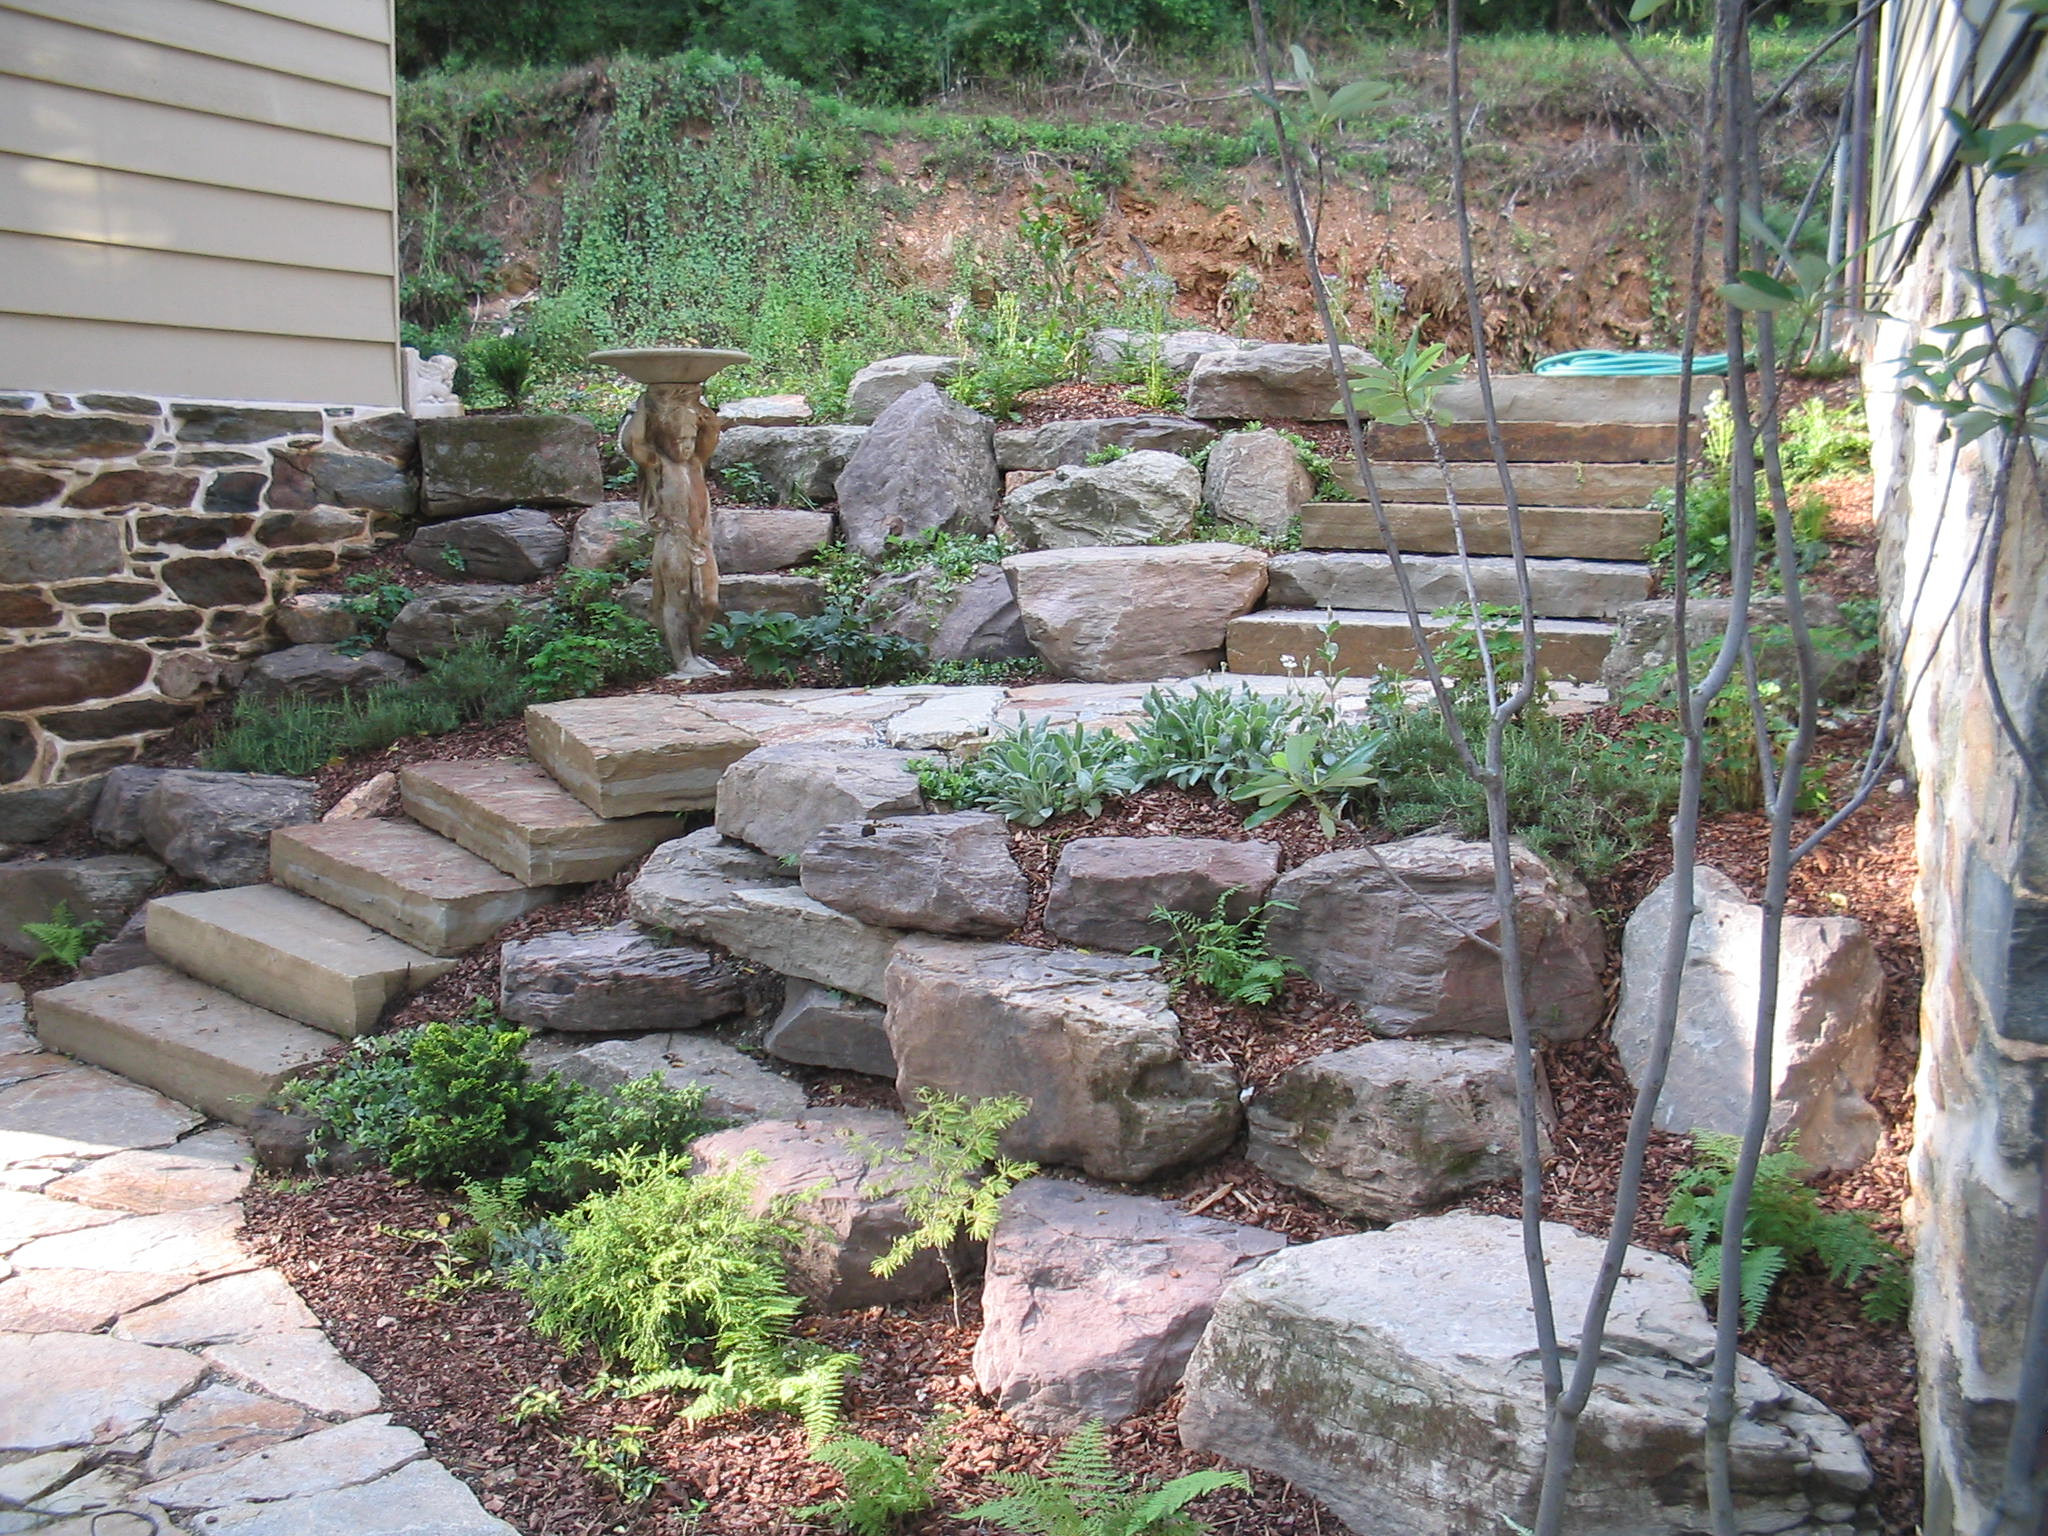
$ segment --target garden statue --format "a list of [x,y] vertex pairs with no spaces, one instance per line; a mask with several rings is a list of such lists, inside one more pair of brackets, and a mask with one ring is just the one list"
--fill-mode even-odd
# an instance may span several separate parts
[[454,390],[453,380],[459,360],[446,354],[423,358],[414,348],[404,348],[403,355],[406,373],[406,397],[408,413],[416,419],[461,417],[465,412],[462,402]]
[[618,447],[639,469],[639,502],[651,536],[652,616],[674,663],[673,677],[711,676],[721,670],[701,655],[704,633],[719,617],[719,587],[706,468],[720,436],[719,416],[703,399],[703,382],[724,367],[751,360],[744,352],[686,348],[647,348],[592,353],[590,361],[612,365],[647,387],[619,431]]

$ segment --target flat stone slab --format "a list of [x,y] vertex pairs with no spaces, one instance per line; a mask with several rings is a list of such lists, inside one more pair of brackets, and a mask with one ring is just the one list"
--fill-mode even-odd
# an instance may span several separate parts
[[129,1312],[113,1327],[114,1336],[137,1342],[189,1348],[240,1342],[267,1333],[319,1327],[316,1319],[279,1271],[265,1268],[244,1271],[201,1283],[168,1298]]
[[100,1212],[64,1199],[55,1199],[39,1193],[0,1189],[0,1255],[38,1238],[116,1220],[114,1213]]
[[238,1237],[242,1214],[237,1206],[218,1206],[189,1211],[127,1217],[105,1225],[35,1240],[9,1257],[17,1269],[87,1269],[103,1272],[204,1278],[252,1267]]
[[537,1035],[524,1050],[525,1058],[538,1069],[560,1072],[563,1077],[601,1091],[610,1091],[652,1075],[669,1088],[703,1087],[705,1113],[715,1118],[744,1122],[802,1115],[807,1104],[803,1086],[763,1065],[734,1046],[698,1035],[671,1032],[595,1041],[583,1036]]
[[[1404,603],[1390,557],[1383,552],[1314,552],[1277,555],[1269,562],[1268,607],[1398,610]],[[1542,617],[1613,620],[1629,605],[1643,601],[1651,588],[1650,570],[1644,564],[1573,559],[1532,559],[1526,562],[1533,610]],[[1404,553],[1403,564],[1420,610],[1425,613],[1467,602],[1467,564],[1454,557]],[[1512,558],[1479,556],[1468,563],[1471,582],[1482,603],[1519,607],[1521,600]]]
[[0,1091],[0,1165],[24,1163],[36,1158],[94,1156],[123,1150],[165,1146],[200,1125],[203,1117],[158,1093],[107,1073],[80,1066],[42,1075]]
[[527,885],[578,884],[609,878],[678,831],[673,815],[661,813],[612,819],[598,816],[535,763],[516,759],[417,764],[401,770],[399,778],[405,813]]
[[436,956],[452,956],[482,943],[515,918],[565,895],[560,887],[526,885],[472,853],[410,821],[374,820],[282,828],[272,839],[272,876],[281,884],[296,889]]
[[[1662,533],[1662,513],[1640,508],[1592,506],[1525,505],[1520,508],[1524,548],[1529,557],[1639,562]],[[1302,543],[1306,550],[1385,550],[1385,544],[1369,503],[1313,503],[1302,510]],[[1460,546],[1448,506],[1386,500],[1382,503],[1397,544],[1403,552],[1455,554]],[[1503,508],[1473,504],[1460,506],[1466,550],[1474,556],[1505,556],[1513,552]]]
[[268,884],[170,896],[150,904],[147,933],[152,951],[170,965],[273,1012],[334,1034],[353,1037],[375,1029],[386,1007],[444,975],[455,962],[429,954],[307,896]]
[[[194,1385],[206,1371],[203,1361],[185,1352],[131,1343],[99,1335],[0,1333],[0,1380],[12,1385],[0,1398],[0,1451],[33,1453],[116,1440],[145,1426],[173,1399]],[[35,1383],[35,1390],[19,1390],[22,1383]]]
[[186,1276],[63,1268],[25,1270],[0,1283],[0,1330],[30,1333],[95,1333],[130,1311],[150,1305],[188,1284]]
[[317,1414],[334,1417],[354,1416],[375,1411],[381,1404],[381,1394],[373,1382],[344,1359],[318,1329],[298,1329],[261,1334],[249,1340],[208,1347],[202,1357],[221,1371],[259,1391],[300,1405]]
[[34,1005],[39,1031],[50,1045],[144,1084],[216,1118],[246,1125],[264,1100],[291,1077],[316,1066],[334,1046],[332,1037],[164,967],[146,966],[107,977],[67,984],[39,994]]
[[[1414,671],[1420,666],[1405,613],[1395,611],[1343,611],[1268,609],[1232,620],[1228,628],[1228,668],[1234,673],[1283,673],[1302,670],[1325,642],[1325,626],[1336,623],[1337,667],[1359,677],[1383,669],[1398,672]],[[1553,677],[1578,682],[1597,682],[1613,635],[1613,626],[1599,621],[1545,618],[1536,621],[1538,664]],[[1425,632],[1439,637],[1452,627],[1453,620],[1429,616],[1423,619]],[[1286,657],[1296,658],[1296,667],[1287,667]]]
[[485,1513],[470,1489],[437,1463],[418,1460],[374,1481],[306,1496],[265,1503],[232,1504],[209,1512],[202,1527],[208,1536],[334,1536],[344,1532],[380,1536],[519,1536],[514,1527]]
[[104,1210],[137,1214],[156,1214],[222,1204],[240,1198],[250,1180],[253,1163],[248,1141],[241,1132],[217,1126],[161,1150],[137,1149],[106,1156],[48,1185],[47,1193]]
[[[1675,420],[1669,424],[1598,421],[1500,421],[1502,446],[1509,462],[1570,463],[1669,463],[1677,457],[1678,435]],[[1425,461],[1433,458],[1427,434],[1421,426],[1399,426],[1377,422],[1367,424],[1367,452],[1376,461]],[[1492,448],[1483,422],[1458,422],[1437,426],[1437,443],[1448,461],[1493,462]],[[1697,443],[1697,426],[1688,435],[1688,456]]]
[[[1503,422],[1676,424],[1683,382],[1678,376],[1628,376],[1594,377],[1529,373],[1493,375],[1490,381],[1496,418]],[[1456,422],[1483,421],[1483,400],[1476,377],[1447,385],[1437,392],[1432,403]],[[1690,405],[1695,414],[1703,412],[1709,400],[1723,389],[1717,379],[1699,375],[1692,380]]]
[[[1518,503],[1524,507],[1644,508],[1660,490],[1670,488],[1676,476],[1670,467],[1654,464],[1516,463],[1509,468]],[[1430,461],[1373,463],[1373,481],[1383,502],[1447,506],[1446,473]],[[1496,465],[1489,463],[1450,463],[1447,468],[1449,483],[1461,506],[1505,506],[1505,495]],[[1336,485],[1363,501],[1369,501],[1356,466],[1347,461],[1334,468]]]
[[752,751],[759,742],[751,733],[715,718],[682,698],[643,695],[608,699],[582,699],[530,706],[525,717],[528,745],[536,761],[590,811],[605,819],[711,808],[718,782],[726,767]]
[[371,1481],[421,1456],[426,1448],[419,1435],[376,1415],[321,1430],[215,1467],[150,1484],[137,1491],[140,1497],[174,1511],[194,1511],[238,1503],[255,1503],[310,1496]]
[[143,1469],[149,1477],[160,1479],[229,1461],[318,1427],[317,1422],[302,1408],[225,1383],[205,1387],[179,1402],[163,1418]]

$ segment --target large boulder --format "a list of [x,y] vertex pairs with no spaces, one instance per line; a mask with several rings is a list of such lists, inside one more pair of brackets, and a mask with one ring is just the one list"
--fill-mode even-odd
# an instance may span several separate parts
[[900,396],[881,413],[840,474],[837,485],[840,524],[846,542],[870,558],[880,557],[889,537],[914,537],[936,528],[973,535],[990,532],[1001,483],[994,457],[991,426],[985,417],[926,383]]
[[1280,1182],[1314,1195],[1341,1212],[1379,1222],[1398,1221],[1440,1208],[1468,1190],[1512,1176],[1518,1168],[1519,1125],[1511,1045],[1503,1042],[1452,1036],[1378,1041],[1311,1058],[1290,1068],[1247,1106],[1250,1160]]
[[699,947],[661,944],[630,922],[601,928],[555,932],[502,945],[500,961],[501,1005],[506,1019],[535,1028],[584,1033],[621,1033],[693,1029],[739,1011],[744,1001],[739,979],[730,963]]
[[[790,1287],[826,1314],[920,1300],[948,1287],[944,1258],[933,1249],[920,1249],[887,1278],[875,1276],[872,1264],[918,1225],[906,1212],[905,1190],[924,1170],[905,1154],[905,1121],[888,1111],[850,1108],[823,1108],[701,1137],[691,1148],[698,1164],[709,1172],[747,1165],[753,1184],[752,1209],[762,1214],[779,1205],[787,1208],[800,1235],[788,1256]],[[955,1266],[972,1266],[979,1245],[961,1244],[954,1251]]]
[[984,811],[849,822],[823,828],[802,849],[800,878],[804,892],[821,902],[870,924],[952,935],[997,937],[1021,926],[1029,910],[1029,885],[1011,853],[1008,825],[1002,817]]
[[[1463,1536],[1533,1521],[1547,1419],[1518,1221],[1461,1213],[1405,1222],[1380,1232],[1327,1239],[1277,1253],[1226,1287],[1186,1372],[1180,1436],[1187,1447],[1276,1474],[1316,1496],[1359,1536]],[[1684,1265],[1662,1254],[1630,1247],[1614,1294],[1595,1393],[1582,1421],[1563,1527],[1578,1536],[1676,1536],[1710,1529],[1700,1446],[1714,1337]],[[1834,1413],[1748,1360],[1737,1373],[1734,1471],[1744,1532],[1830,1533],[1858,1524],[1872,1472],[1855,1434]],[[1568,1361],[1605,1251],[1601,1240],[1549,1222],[1542,1226],[1553,1302]]]
[[288,641],[295,645],[314,644],[339,644],[353,636],[357,629],[357,615],[348,608],[349,597],[339,593],[302,593],[286,598],[279,606],[275,617],[278,627]]
[[[1818,1169],[1835,1172],[1865,1163],[1875,1150],[1884,1126],[1869,1098],[1878,1074],[1883,976],[1874,945],[1856,919],[1786,917],[1779,952],[1779,990],[1773,1022],[1772,1144],[1796,1135],[1799,1155]],[[1720,870],[1699,865],[1668,1072],[1653,1120],[1658,1129],[1682,1134],[1697,1130],[1739,1135],[1745,1127],[1760,996],[1759,959],[1763,912]],[[1660,977],[1673,916],[1674,881],[1667,877],[1637,909],[1624,929],[1621,997],[1611,1033],[1630,1081],[1639,1083],[1651,1056]]]
[[1002,514],[1013,535],[1028,550],[1108,545],[1144,545],[1186,536],[1201,501],[1201,477],[1190,462],[1174,454],[1143,450],[1100,465],[1058,468],[1010,493],[1002,502]]
[[405,682],[416,675],[416,669],[398,656],[377,649],[351,655],[330,644],[300,644],[266,654],[252,663],[242,683],[242,693],[255,699],[269,701],[290,698],[305,700],[332,699],[386,685]]
[[933,660],[1021,660],[1034,655],[1007,576],[999,565],[991,562],[962,584],[929,565],[912,572],[881,577],[870,589],[869,609],[878,614],[874,628],[923,644]]
[[415,661],[425,661],[472,643],[495,643],[514,625],[536,618],[544,604],[515,589],[498,585],[460,585],[427,588],[401,609],[385,633],[384,644],[389,651]]
[[[822,581],[802,576],[783,574],[721,574],[719,589],[720,608],[724,614],[760,612],[792,614],[802,618],[824,614],[828,605],[828,590]],[[651,584],[634,584],[647,587],[645,600],[636,607],[629,601],[627,609],[642,617],[651,617]]]
[[1189,455],[1217,439],[1215,428],[1185,417],[1160,415],[1049,422],[1037,427],[998,431],[993,438],[998,465],[1003,471],[1048,471],[1064,466],[1079,466],[1105,448],[1119,448],[1130,452],[1153,451]]
[[780,394],[765,396],[754,396],[728,402],[718,408],[719,420],[724,427],[797,426],[809,424],[816,415],[808,399],[800,394]]
[[576,518],[570,537],[566,563],[579,569],[608,571],[623,568],[634,559],[647,556],[651,546],[651,534],[642,511],[636,502],[608,501],[587,510]]
[[1044,927],[1058,939],[1086,948],[1130,952],[1170,938],[1171,926],[1153,916],[1158,909],[1209,916],[1221,901],[1228,915],[1240,919],[1258,905],[1279,874],[1279,847],[1269,842],[1173,837],[1099,837],[1073,839],[1062,848],[1045,908]]
[[837,479],[869,429],[861,426],[834,425],[789,427],[737,427],[724,430],[708,466],[715,476],[744,467],[780,499],[814,505],[834,500]]
[[[1323,989],[1355,1003],[1375,1029],[1387,1035],[1460,1033],[1507,1039],[1508,1013],[1497,946],[1501,936],[1490,846],[1436,833],[1364,849],[1334,852],[1304,862],[1275,883],[1267,940],[1274,951],[1294,957]],[[1604,938],[1580,882],[1517,841],[1513,846],[1517,929],[1524,972],[1524,998],[1532,1028],[1542,1039],[1579,1039],[1599,1022],[1604,1006]]]
[[283,777],[235,773],[173,770],[159,776],[140,800],[139,823],[143,838],[159,858],[184,877],[208,886],[225,887],[261,883],[270,878],[269,838],[274,829],[317,821],[316,786],[310,781]]
[[1208,509],[1217,519],[1249,526],[1270,537],[1280,537],[1314,494],[1315,483],[1294,444],[1274,430],[1260,430],[1225,434],[1211,448],[1204,475],[1203,496]]
[[830,541],[834,523],[830,513],[788,508],[719,507],[714,512],[714,551],[721,576],[779,572],[801,563]]
[[865,425],[874,423],[900,397],[923,385],[942,385],[957,375],[966,365],[961,357],[934,355],[904,355],[877,360],[856,372],[847,385],[845,417],[848,422]]
[[42,924],[56,919],[60,905],[72,923],[108,934],[118,929],[164,875],[164,867],[152,858],[119,853],[80,858],[16,859],[0,862],[0,948],[31,958],[43,953],[42,943],[24,931],[24,924]]
[[925,1086],[965,1097],[1020,1095],[1031,1107],[1003,1136],[1008,1155],[1076,1166],[1097,1177],[1133,1181],[1214,1155],[1233,1139],[1241,1120],[1237,1077],[1227,1066],[1185,1059],[1178,1021],[1168,1006],[1167,989],[1153,962],[1008,945],[909,937],[897,946],[886,973],[887,1028],[898,1068],[897,1088],[906,1101]]
[[91,819],[107,776],[96,775],[62,782],[0,790],[0,843],[40,843],[54,838]]
[[408,562],[436,576],[479,582],[520,583],[535,581],[559,568],[569,559],[570,537],[544,510],[525,507],[452,519],[421,527],[404,549]]
[[557,1072],[566,1079],[603,1092],[613,1092],[631,1082],[652,1077],[671,1089],[704,1088],[703,1112],[712,1118],[742,1123],[802,1115],[807,1103],[802,1086],[765,1066],[729,1043],[694,1033],[655,1033],[594,1039],[586,1035],[536,1034],[521,1053],[535,1071]]
[[1288,1244],[1280,1234],[1199,1216],[1152,1197],[1110,1193],[1063,1180],[1034,1177],[1008,1194],[988,1249],[982,1298],[983,1325],[972,1356],[977,1384],[1009,1418],[1036,1434],[1065,1434],[1094,1419],[1113,1424],[1162,1400],[1177,1383],[1224,1285]]
[[1137,376],[1156,359],[1165,373],[1184,380],[1202,358],[1213,353],[1231,353],[1253,344],[1219,332],[1195,329],[1167,332],[1109,328],[1094,331],[1089,338],[1091,372],[1096,379],[1129,380]]
[[540,415],[445,418],[422,422],[419,428],[422,513],[432,519],[518,507],[574,507],[594,505],[602,499],[602,473],[597,429],[582,417]]
[[1091,682],[1126,682],[1181,678],[1213,670],[1222,661],[1227,623],[1256,607],[1266,585],[1266,558],[1260,551],[1228,543],[1200,543],[1157,548],[1089,548],[1038,551],[1011,556],[1004,561],[1030,641],[1056,675]]
[[879,748],[859,749],[798,743],[757,749],[727,769],[717,786],[716,827],[722,835],[743,841],[779,858],[797,858],[818,833],[835,824],[917,813],[924,808],[917,780],[908,767],[912,754]]
[[[1674,664],[1673,632],[1676,603],[1667,598],[1629,603],[1617,612],[1615,635],[1602,668],[1600,682],[1614,699],[1648,687],[1652,674],[1667,673],[1661,685],[1649,690],[1654,694],[1669,693],[1668,669]],[[1765,637],[1754,646],[1760,676],[1793,688],[1797,680],[1797,654],[1790,640],[1787,604],[1781,596],[1760,596],[1751,601],[1749,622],[1752,634]],[[1861,664],[1853,649],[1838,638],[1832,643],[1815,645],[1821,697],[1829,700],[1853,691]],[[1690,651],[1721,640],[1731,616],[1732,598],[1688,597],[1685,646]],[[1842,614],[1836,601],[1826,593],[1806,592],[1803,599],[1807,625],[1816,630],[1831,630],[1841,637]]]
[[762,1049],[779,1059],[893,1079],[897,1074],[881,1007],[810,982],[791,981],[786,989],[784,1004],[762,1041]]
[[[1234,350],[1207,353],[1198,360],[1187,379],[1187,415],[1201,419],[1324,420],[1340,417],[1343,382],[1332,369],[1328,348],[1319,344],[1257,343]],[[1368,355],[1361,348],[1346,347],[1343,352],[1348,366],[1354,367]]]

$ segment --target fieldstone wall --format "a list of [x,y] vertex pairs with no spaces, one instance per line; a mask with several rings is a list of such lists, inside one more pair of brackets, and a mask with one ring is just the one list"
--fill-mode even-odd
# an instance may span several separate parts
[[[1952,190],[1885,309],[1905,318],[1878,326],[1864,374],[1870,393],[1889,640],[1909,680],[1920,676],[1907,719],[1911,762],[1918,779],[1919,904],[1926,966],[1913,1167],[1917,1335],[1928,1489],[1924,1529],[1932,1536],[1982,1529],[1999,1485],[2015,1399],[2028,1299],[2042,1262],[2043,1147],[2048,1125],[2048,806],[2029,788],[2019,752],[1998,727],[1978,641],[1985,614],[1984,564],[1997,440],[1988,438],[1961,451],[1937,440],[1938,418],[1901,400],[1895,360],[1928,335],[1925,326],[1982,309],[1964,269],[1981,265],[2048,288],[2048,176],[2039,171],[1991,185],[1977,211],[1982,263],[1970,248],[1967,202]],[[2048,512],[2041,483],[2017,476],[1990,589],[1990,660],[2036,773],[2048,771]],[[1994,121],[2048,121],[2048,66],[2040,58]],[[1879,209],[1872,222],[1882,226],[1909,212]]]
[[417,504],[415,424],[401,412],[350,407],[264,406],[103,393],[70,395],[0,392],[0,789],[79,780],[136,759],[146,742],[235,680],[247,659],[269,648],[270,615],[297,583],[391,537]]

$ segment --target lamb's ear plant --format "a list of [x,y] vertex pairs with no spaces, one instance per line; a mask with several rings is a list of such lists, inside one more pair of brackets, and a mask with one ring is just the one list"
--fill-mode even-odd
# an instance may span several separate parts
[[1054,1456],[1044,1475],[997,1471],[991,1479],[1006,1490],[1005,1496],[963,1512],[963,1519],[984,1521],[1022,1536],[1203,1536],[1210,1528],[1185,1510],[1196,1499],[1225,1488],[1250,1489],[1249,1477],[1244,1472],[1207,1469],[1185,1474],[1155,1487],[1139,1485],[1113,1463],[1102,1423],[1093,1420],[1072,1436]]

